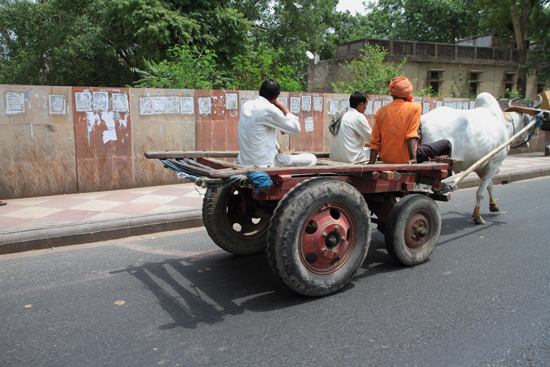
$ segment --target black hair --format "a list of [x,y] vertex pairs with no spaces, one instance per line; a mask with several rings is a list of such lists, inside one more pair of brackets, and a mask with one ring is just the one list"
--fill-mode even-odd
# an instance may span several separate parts
[[349,103],[351,108],[356,108],[359,104],[363,102],[367,102],[368,99],[366,94],[362,92],[356,91],[350,96],[349,101]]
[[260,96],[264,97],[265,98],[269,101],[273,100],[275,98],[280,95],[281,89],[279,84],[276,80],[272,79],[266,79],[261,85],[259,91]]

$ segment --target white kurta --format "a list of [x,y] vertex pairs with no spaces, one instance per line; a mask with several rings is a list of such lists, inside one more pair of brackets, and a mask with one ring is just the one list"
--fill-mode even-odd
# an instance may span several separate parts
[[298,117],[290,113],[285,116],[282,111],[269,102],[266,98],[259,96],[255,99],[244,104],[241,111],[238,129],[239,154],[238,161],[241,164],[260,167],[275,166],[275,157],[278,153],[279,146],[276,139],[277,129],[287,134],[292,135],[300,133],[300,123]]
[[332,137],[332,143],[330,157],[331,160],[341,162],[350,163],[361,160],[369,159],[370,149],[365,148],[365,142],[370,143],[370,138],[372,130],[365,116],[353,108],[349,108],[348,112],[343,116],[338,134]]

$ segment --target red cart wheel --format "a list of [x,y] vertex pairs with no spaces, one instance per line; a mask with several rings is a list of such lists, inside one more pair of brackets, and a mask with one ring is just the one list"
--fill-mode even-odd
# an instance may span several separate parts
[[370,241],[370,214],[364,198],[355,188],[339,180],[323,178],[314,178],[295,186],[279,203],[272,218],[268,232],[268,257],[275,274],[294,291],[309,296],[320,296],[332,293],[344,287],[351,279],[364,260]]
[[386,225],[385,238],[385,242],[388,253],[394,260],[404,265],[413,265],[422,263],[431,255],[439,238],[441,229],[441,217],[439,209],[436,203],[430,198],[423,195],[416,194],[409,195],[399,201],[391,211]]
[[267,229],[269,224],[269,219],[264,217],[260,218],[255,216],[256,210],[250,190],[240,188],[229,187],[225,188],[208,189],[203,200],[203,223],[210,237],[220,248],[237,255],[251,255],[259,253],[265,250],[266,246]]

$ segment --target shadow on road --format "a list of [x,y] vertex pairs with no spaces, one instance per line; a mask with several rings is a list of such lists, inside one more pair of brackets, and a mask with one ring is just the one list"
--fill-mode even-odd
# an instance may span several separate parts
[[[222,322],[227,315],[238,315],[247,311],[266,312],[316,301],[318,298],[299,295],[289,289],[272,273],[266,253],[245,257],[237,256],[221,251],[216,251],[194,256],[128,267],[110,273],[115,274],[126,273],[138,279],[157,299],[159,305],[172,317],[173,322],[158,327],[161,331],[180,327],[194,329],[199,323],[214,324]],[[382,235],[373,232],[373,240],[366,260],[362,266],[360,277],[356,277],[354,281],[379,273],[404,269],[392,261],[385,251]],[[345,292],[353,288],[353,283],[339,292]]]

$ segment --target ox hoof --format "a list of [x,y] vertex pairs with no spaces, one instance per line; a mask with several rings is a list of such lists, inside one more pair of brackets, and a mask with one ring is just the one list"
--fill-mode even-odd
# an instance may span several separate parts
[[489,207],[490,212],[499,212],[499,208],[497,204],[495,202],[494,204],[490,204]]
[[476,224],[485,225],[486,223],[482,218],[481,216],[474,216],[474,223]]

